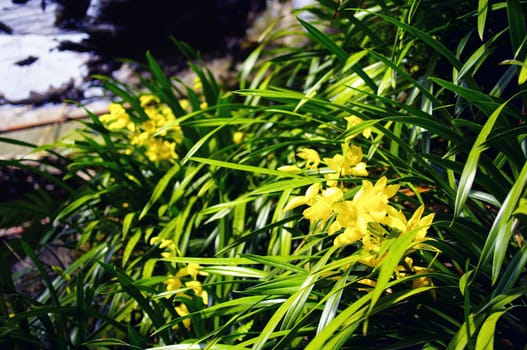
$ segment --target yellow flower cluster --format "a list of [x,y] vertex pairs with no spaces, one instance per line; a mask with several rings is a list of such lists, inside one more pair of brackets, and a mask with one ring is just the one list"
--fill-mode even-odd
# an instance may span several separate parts
[[342,246],[360,242],[365,253],[360,263],[374,267],[383,259],[378,254],[387,233],[382,227],[389,227],[391,231],[403,234],[411,231],[415,233],[414,242],[422,242],[426,237],[427,230],[431,226],[434,214],[423,217],[424,206],[420,206],[408,220],[402,212],[390,205],[389,201],[399,190],[399,185],[387,185],[387,178],[383,177],[374,184],[367,180],[363,180],[361,187],[351,200],[345,200],[344,191],[340,188],[332,186],[323,189],[320,183],[312,184],[306,191],[304,196],[293,197],[284,210],[288,211],[303,204],[309,207],[302,212],[304,217],[314,223],[324,224],[329,223],[328,234],[333,235],[337,234],[333,245]]
[[183,134],[171,109],[165,104],[160,102],[159,98],[149,94],[140,96],[139,100],[140,104],[148,118],[147,120],[137,121],[132,120],[126,109],[121,104],[115,103],[111,104],[109,108],[109,113],[105,114],[100,117],[101,122],[111,131],[126,131],[132,147],[126,151],[130,154],[134,152],[134,148],[142,150],[149,161],[153,162],[164,161],[173,162],[179,158],[176,152],[176,145],[182,143],[183,139]]
[[[366,168],[366,163],[362,161],[363,156],[362,147],[351,144],[351,140],[358,135],[355,134],[347,137],[345,141],[341,146],[341,153],[336,154],[330,158],[325,158],[321,159],[317,151],[309,148],[303,148],[298,151],[297,156],[305,161],[304,168],[308,170],[317,170],[321,164],[325,164],[331,172],[327,172],[324,176],[327,180],[327,186],[337,186],[339,178],[349,176],[367,176],[368,172]],[[286,165],[279,168],[280,171],[297,174],[303,171],[297,166]],[[348,121],[347,130],[363,121],[354,116],[344,118]],[[372,131],[370,127],[363,130],[362,135],[368,138],[371,137]]]
[[[200,271],[201,267],[198,263],[190,263],[178,270],[177,274],[168,275],[167,278],[164,282],[167,287],[167,292],[174,292],[175,295],[191,299],[191,295],[186,294],[186,292],[191,290],[195,296],[200,297],[204,305],[208,305],[208,292],[203,288],[202,283],[198,280],[198,276],[206,276],[208,273]],[[162,239],[158,237],[153,237],[150,241],[151,246],[159,243],[159,249],[165,249],[165,251],[160,254],[164,258],[176,257],[177,253],[176,246],[172,240]],[[189,311],[185,303],[180,303],[175,309],[176,313],[182,317],[188,315]],[[189,329],[191,325],[191,320],[187,317],[183,322],[184,326]]]
[[[305,148],[300,150],[297,156],[305,161],[304,167],[308,170],[317,170],[320,164],[326,164],[330,172],[325,171],[326,184],[325,188],[321,183],[314,183],[308,188],[303,196],[293,197],[283,210],[288,211],[302,205],[309,206],[303,212],[303,216],[314,225],[327,228],[329,235],[335,235],[334,245],[339,247],[359,243],[362,248],[362,256],[360,262],[371,267],[377,267],[382,260],[384,255],[380,253],[382,244],[388,236],[401,235],[410,232],[415,235],[413,242],[419,247],[419,243],[425,240],[427,232],[433,221],[434,213],[423,217],[424,206],[420,206],[408,220],[403,212],[390,205],[390,200],[399,192],[399,185],[389,185],[386,177],[382,177],[374,184],[367,180],[362,180],[362,185],[355,193],[352,199],[346,199],[345,192],[350,190],[343,185],[339,186],[339,182],[343,177],[358,176],[367,176],[366,163],[362,161],[363,156],[361,147],[353,145],[349,142],[355,135],[348,138],[342,146],[341,153],[335,155],[331,158],[321,158],[316,150]],[[302,170],[295,166],[286,166],[278,169],[292,173],[298,173]],[[348,120],[353,127],[356,120]],[[372,131],[368,131],[365,136],[369,137]]]

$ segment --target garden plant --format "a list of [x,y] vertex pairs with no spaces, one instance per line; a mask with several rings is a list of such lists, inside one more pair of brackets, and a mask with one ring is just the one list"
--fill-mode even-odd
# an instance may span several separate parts
[[[33,148],[59,161],[2,160],[1,165],[31,169],[61,190],[61,196],[50,195],[44,188],[0,205],[0,226],[27,225],[21,238],[5,241],[4,261],[27,257],[43,284],[33,294],[16,286],[28,271],[14,271],[5,263],[0,268],[0,347],[18,349],[349,349],[525,349],[527,342],[526,159],[527,3],[523,1],[439,1],[423,0],[372,1],[320,0],[298,11],[295,26],[279,28],[280,19],[272,21],[240,65],[235,88],[218,80],[189,45],[174,39],[175,48],[185,55],[196,78],[193,85],[165,75],[151,53],[145,55],[150,76],[142,77],[139,88],[103,76],[99,77],[114,101],[105,115],[90,114],[77,132],[55,144]],[[76,251],[73,261],[62,266],[43,263],[39,254],[58,242]]]

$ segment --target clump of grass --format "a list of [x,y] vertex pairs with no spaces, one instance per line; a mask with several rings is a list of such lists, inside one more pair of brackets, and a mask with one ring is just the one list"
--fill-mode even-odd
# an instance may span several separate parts
[[[20,349],[40,344],[55,348],[94,347],[237,348],[284,348],[331,349],[351,347],[378,348],[514,348],[526,343],[526,331],[519,320],[525,319],[525,200],[526,170],[524,114],[525,103],[525,7],[519,0],[496,4],[460,2],[455,18],[449,15],[453,2],[320,1],[309,8],[312,16],[293,31],[269,31],[241,67],[239,89],[225,91],[199,60],[189,60],[198,84],[189,87],[164,75],[152,55],[146,54],[153,79],[143,79],[141,92],[101,76],[117,99],[106,116],[91,115],[75,141],[48,146],[69,153],[66,180],[75,179],[80,185],[53,214],[54,229],[49,236],[71,235],[86,251],[71,265],[51,273],[24,241],[21,250],[34,262],[48,289],[34,300],[15,290],[10,271],[2,270],[1,328],[4,342],[15,342]],[[276,41],[289,36],[303,37],[302,46],[279,47]],[[486,72],[503,71],[493,81]],[[190,52],[182,42],[178,48]]]

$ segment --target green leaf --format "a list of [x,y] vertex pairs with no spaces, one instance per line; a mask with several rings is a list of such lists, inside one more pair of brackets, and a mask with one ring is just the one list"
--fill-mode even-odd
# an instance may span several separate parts
[[208,133],[203,137],[201,138],[196,142],[195,142],[181,161],[181,164],[184,165],[188,162],[188,160],[192,158],[192,157],[205,143],[208,140],[215,134],[222,129],[228,125],[227,123],[221,123],[223,124],[219,126]]
[[517,51],[522,47],[522,44],[527,36],[526,20],[524,6],[520,0],[507,0],[506,3],[507,16],[509,27],[510,40],[512,47],[512,52],[520,54],[516,57],[521,60],[527,48],[524,46],[521,52]]
[[142,232],[140,230],[136,230],[138,231],[131,237],[130,238],[127,243],[124,250],[122,260],[122,265],[125,266],[130,256],[138,242],[142,236]]
[[443,57],[449,61],[456,69],[461,70],[462,64],[457,58],[447,47],[437,40],[433,38],[430,34],[424,32],[413,26],[404,23],[392,17],[387,16],[380,13],[376,13],[375,15],[378,16],[384,20],[395,25],[405,31],[413,35],[421,40],[432,48]]
[[459,216],[463,210],[474,181],[478,168],[480,155],[486,148],[484,144],[486,141],[488,136],[492,130],[496,121],[501,114],[503,110],[510,100],[500,105],[489,117],[483,126],[476,139],[469,153],[459,181],[457,194],[456,195],[454,213],[454,218]]
[[[171,83],[164,73],[163,71],[150,52],[146,52],[146,56],[148,63],[150,69],[155,78],[155,81],[158,85],[151,88],[155,89],[152,92],[159,96],[162,101],[166,102],[177,115],[181,115],[185,113],[180,104],[174,93],[174,90]],[[134,110],[142,110],[141,106],[134,106]],[[160,86],[157,88],[155,87]],[[144,119],[147,120],[148,118]]]
[[478,263],[476,271],[481,272],[485,265],[492,255],[493,259],[492,270],[492,283],[494,284],[498,278],[509,246],[509,242],[513,232],[513,222],[512,218],[527,184],[527,162],[525,162],[521,172],[508,194],[499,211],[494,221],[484,246],[482,250],[480,259]]
[[384,247],[381,246],[381,250],[387,251],[386,255],[379,266],[379,275],[375,286],[371,294],[371,302],[369,308],[369,313],[371,312],[379,299],[386,289],[389,282],[399,264],[407,251],[411,249],[414,244],[413,241],[420,228],[417,228],[400,236],[395,239],[388,240],[383,243]]
[[344,288],[347,283],[350,270],[351,269],[347,269],[345,273],[341,276],[339,278],[328,295],[330,295],[324,306],[323,310],[318,323],[317,330],[317,334],[321,333],[326,326],[335,318],[338,313],[339,306],[343,292],[344,292]]
[[525,267],[527,264],[527,245],[523,245],[520,250],[517,251],[514,256],[508,264],[507,269],[500,275],[500,279],[495,288],[492,295],[511,293],[510,292],[517,284],[518,280],[524,271]]
[[[101,262],[99,263],[107,272],[116,277],[124,292],[126,293],[136,301],[140,307],[150,318],[156,328],[161,328],[166,322],[156,303],[152,303],[150,299],[145,297],[138,288],[134,285],[134,281],[122,270],[112,265]],[[166,330],[159,333],[165,343],[171,343],[169,331]]]
[[32,247],[23,240],[21,240],[21,245],[25,254],[33,261],[42,277],[50,296],[51,302],[55,305],[60,305],[59,297],[55,288],[46,269],[41,261],[34,252]]
[[334,338],[337,331],[346,327],[348,332],[355,330],[359,325],[358,320],[362,320],[366,315],[368,308],[367,304],[371,299],[372,293],[366,293],[343,310],[311,340],[304,350],[308,350],[331,349],[331,347],[326,347],[327,343],[333,338]]
[[479,0],[478,5],[478,12],[477,23],[478,33],[481,40],[483,40],[485,25],[487,17],[488,9],[488,0]]
[[224,265],[222,266],[211,266],[203,267],[199,270],[201,271],[217,275],[230,276],[242,277],[251,278],[256,278],[261,279],[266,277],[268,273],[257,269],[245,267]]
[[100,191],[95,191],[82,196],[66,206],[57,216],[54,221],[59,221],[78,210],[89,202],[92,201],[96,202],[100,201],[100,196],[108,191],[108,188]]
[[496,332],[496,324],[500,317],[508,311],[506,310],[492,313],[485,321],[482,325],[480,329],[477,337],[475,349],[478,350],[490,350],[494,349],[494,339]]
[[496,41],[501,40],[501,36],[506,31],[504,30],[492,36],[492,38],[483,44],[468,57],[459,71],[455,76],[455,80],[456,84],[460,85],[465,80],[468,73],[471,73],[471,76],[475,75],[477,69],[484,61],[488,57],[492,54],[492,49]]
[[136,213],[137,212],[131,212],[127,214],[126,215],[123,221],[122,234],[123,232],[123,239],[125,239],[130,229],[130,227],[135,217]]
[[161,179],[155,187],[149,200],[144,207],[139,216],[138,220],[140,220],[147,214],[150,209],[156,202],[161,196],[166,189],[172,179],[179,171],[181,169],[179,164],[176,163]]
[[[303,25],[312,37],[318,42],[325,47],[337,57],[342,63],[346,63],[350,55],[343,49],[339,46],[330,38],[311,24],[299,18],[297,18],[299,22]],[[363,71],[361,67],[355,64],[351,66],[352,70],[359,75],[370,88],[373,91],[377,91],[377,87],[374,81]]]
[[470,314],[467,320],[459,329],[448,345],[447,350],[464,350],[469,342],[469,338],[473,336],[476,331],[477,326],[475,323],[474,315]]
[[520,72],[518,78],[518,85],[523,85],[527,80],[527,56],[523,62],[522,61]]
[[430,77],[430,80],[462,97],[464,99],[469,103],[472,104],[480,110],[487,116],[492,114],[496,109],[500,107],[498,102],[490,96],[486,94],[479,90],[470,88],[463,87],[444,80],[438,78]]
[[148,348],[145,350],[203,350],[204,348],[212,350],[248,350],[249,348],[238,346],[240,345],[231,345],[218,343],[214,344],[193,344],[190,343],[186,344],[180,344],[164,346],[157,346],[152,348]]
[[271,169],[253,166],[241,164],[227,162],[208,158],[195,157],[191,157],[190,160],[210,165],[215,166],[242,171],[249,172],[255,174],[262,174],[274,176],[287,177],[302,178],[298,175],[289,173]]
[[167,258],[160,259],[166,261],[177,263],[196,263],[202,265],[212,265],[231,264],[235,265],[250,264],[254,265],[258,263],[248,258],[241,257],[219,258],[195,257],[171,257]]
[[[35,264],[39,272],[42,277],[45,284],[50,297],[51,302],[55,307],[64,308],[61,304],[55,287],[52,282],[50,277],[46,269],[41,261],[34,252],[32,248],[23,240],[21,240],[21,244],[24,252]],[[57,315],[56,322],[56,345],[61,349],[67,349],[66,341],[67,337],[65,322],[62,317],[62,315]],[[48,329],[48,331],[54,332],[52,331]]]
[[466,272],[460,277],[459,282],[459,289],[462,295],[464,296],[466,291],[469,289],[467,289],[469,286],[469,280],[472,275],[474,271],[472,270]]
[[339,46],[329,37],[314,26],[298,17],[297,16],[297,20],[302,24],[315,40],[325,47],[331,52],[336,55],[336,56],[343,64],[348,60],[349,54]]

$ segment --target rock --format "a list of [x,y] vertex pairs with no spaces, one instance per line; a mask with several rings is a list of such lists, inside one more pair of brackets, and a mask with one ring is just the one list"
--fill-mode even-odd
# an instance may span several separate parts
[[36,57],[31,55],[26,58],[21,60],[14,63],[15,64],[19,66],[23,66],[30,65],[38,60],[38,57]]
[[54,26],[54,10],[56,6],[54,2],[49,4],[47,7],[43,7],[44,1],[29,1],[23,4],[14,4],[9,0],[0,0],[1,21],[8,29],[9,34],[15,35],[22,34],[39,34],[41,35],[48,34],[52,35],[60,32],[60,30]]
[[4,23],[0,21],[0,31],[2,31],[6,33],[7,34],[11,34],[13,33],[13,29],[11,27]]
[[58,96],[70,91],[73,85],[80,86],[87,74],[87,68],[85,64],[89,58],[89,54],[65,51],[59,51],[57,47],[61,40],[80,40],[87,37],[83,34],[48,36],[33,34],[22,35],[0,36],[0,45],[2,52],[0,59],[0,105],[2,98],[5,102],[14,104],[27,103],[38,103],[54,99]]
[[[150,0],[84,0],[30,1],[23,5],[13,5],[10,0],[0,0],[3,15],[0,29],[12,35],[0,35],[0,104],[40,103],[63,100],[67,98],[84,98],[78,93],[86,76],[93,73],[108,75],[121,66],[115,64],[114,58],[128,58],[144,62],[147,49],[152,52],[160,64],[178,68],[184,64],[184,59],[169,37],[184,41],[203,54],[209,53],[232,57],[237,55],[239,45],[254,14],[265,7],[266,0],[204,0],[182,1]],[[54,25],[58,21],[69,27],[75,27],[75,31],[88,34],[70,34]]]

